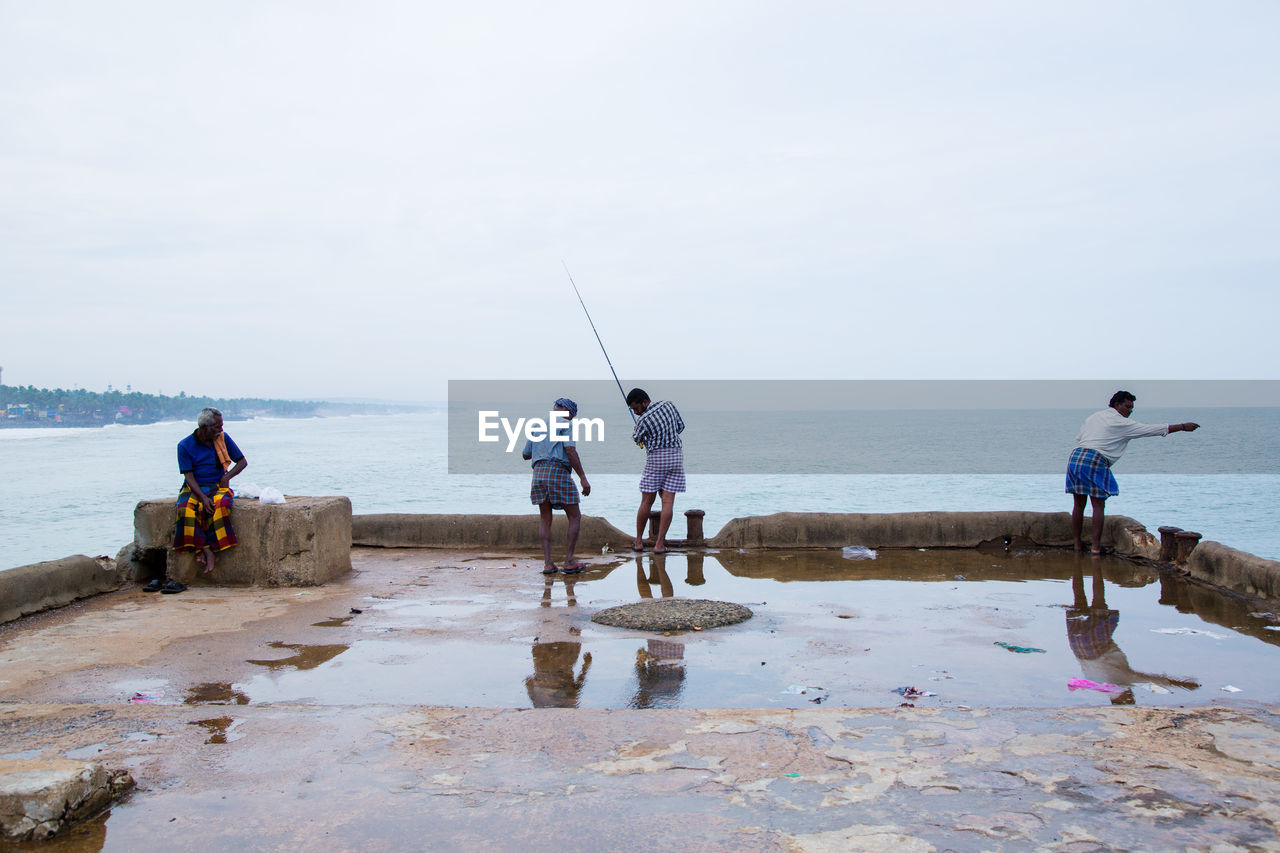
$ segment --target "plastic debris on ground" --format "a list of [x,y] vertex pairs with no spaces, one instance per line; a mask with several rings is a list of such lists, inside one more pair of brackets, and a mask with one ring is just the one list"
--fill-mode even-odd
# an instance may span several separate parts
[[1025,647],[1014,645],[1005,642],[997,641],[994,644],[1002,647],[1012,652],[1019,653],[1046,653],[1044,649],[1029,647]]
[[1243,692],[1241,688],[1236,687],[1232,685],[1225,685],[1219,689],[1224,692],[1235,693]]
[[845,559],[858,560],[875,560],[878,554],[875,550],[861,546],[845,546],[842,550],[842,555]]
[[791,695],[805,695],[811,703],[820,704],[828,698],[829,692],[824,688],[820,686],[796,685],[790,685],[781,692]]
[[1171,635],[1202,635],[1210,637],[1214,639],[1227,639],[1228,635],[1219,634],[1207,630],[1184,627],[1178,628],[1170,628],[1150,629],[1155,633]]
[[144,692],[140,691],[133,694],[129,700],[132,703],[143,704],[154,703],[164,696],[164,692],[160,690]]
[[1073,678],[1068,683],[1068,689],[1072,691],[1083,689],[1093,690],[1105,693],[1124,693],[1125,689],[1114,684],[1108,683],[1099,683],[1088,679],[1080,678]]
[[893,692],[897,693],[908,699],[912,699],[926,697],[933,697],[939,695],[931,691],[922,690],[913,686],[903,686],[894,689]]

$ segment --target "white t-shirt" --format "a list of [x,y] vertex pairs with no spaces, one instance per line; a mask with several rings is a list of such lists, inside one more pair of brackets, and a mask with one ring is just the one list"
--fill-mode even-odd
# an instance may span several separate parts
[[1089,416],[1085,421],[1076,439],[1076,446],[1095,450],[1105,457],[1110,464],[1115,464],[1126,448],[1129,441],[1135,438],[1154,436],[1163,436],[1168,434],[1168,424],[1153,425],[1137,422],[1123,416],[1113,408],[1108,407]]

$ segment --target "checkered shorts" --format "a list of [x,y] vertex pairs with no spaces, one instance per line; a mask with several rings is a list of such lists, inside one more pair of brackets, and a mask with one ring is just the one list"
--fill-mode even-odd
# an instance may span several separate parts
[[1074,494],[1105,498],[1118,494],[1119,489],[1106,458],[1095,450],[1077,447],[1070,454],[1066,477],[1065,492]]
[[572,478],[570,470],[554,460],[542,460],[534,463],[530,497],[533,504],[551,503],[554,508],[560,508],[566,505],[577,505],[580,501],[578,490]]
[[639,486],[641,493],[651,493],[660,491],[673,492],[685,492],[686,482],[684,473],[682,447],[651,449],[647,454],[645,466]]

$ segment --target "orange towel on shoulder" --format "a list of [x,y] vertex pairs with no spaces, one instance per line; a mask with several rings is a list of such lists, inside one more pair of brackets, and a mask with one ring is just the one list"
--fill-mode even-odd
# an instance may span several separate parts
[[225,470],[229,470],[235,465],[230,458],[225,443],[225,436],[220,433],[214,441],[213,445],[219,462]]

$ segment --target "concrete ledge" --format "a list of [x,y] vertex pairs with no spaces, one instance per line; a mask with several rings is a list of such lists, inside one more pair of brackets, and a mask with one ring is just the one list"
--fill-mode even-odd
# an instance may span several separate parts
[[176,510],[173,498],[140,502],[135,509],[134,560],[141,564],[156,563],[155,554],[162,554],[167,577],[189,584],[285,586],[310,586],[324,583],[349,571],[352,521],[350,500],[345,497],[288,497],[284,505],[260,504],[257,500],[237,498],[232,507],[232,524],[240,544],[217,555],[215,572],[201,576],[194,554],[173,552],[171,545],[176,525]]
[[[874,514],[806,513],[786,513],[733,519],[707,545],[717,548],[837,548],[853,544],[874,548],[972,548],[1007,540],[1044,546],[1069,547],[1073,544],[1070,513],[1001,512],[923,512]],[[1158,540],[1135,520],[1122,516],[1107,516],[1104,529],[1104,543],[1115,548],[1118,553],[1154,559],[1159,554]]]
[[[443,514],[364,514],[352,518],[352,540],[353,544],[374,547],[504,548],[541,549],[538,515]],[[633,538],[602,518],[583,515],[581,523],[578,548],[583,553],[599,551],[605,544],[616,550],[629,549]],[[566,520],[562,512],[557,512],[552,526],[553,543],[560,543],[562,549],[566,534]]]
[[1192,577],[1220,587],[1248,595],[1259,596],[1272,600],[1280,600],[1280,562],[1265,559],[1224,545],[1215,541],[1201,541],[1187,558],[1186,571]]
[[127,771],[112,771],[98,764],[58,759],[37,761],[17,760],[0,760],[0,839],[11,841],[35,841],[47,839],[73,824],[93,816],[135,785],[134,780]]
[[124,576],[109,562],[102,563],[83,554],[0,571],[0,623],[11,621],[22,616],[65,605],[77,600],[118,588],[125,582]]

